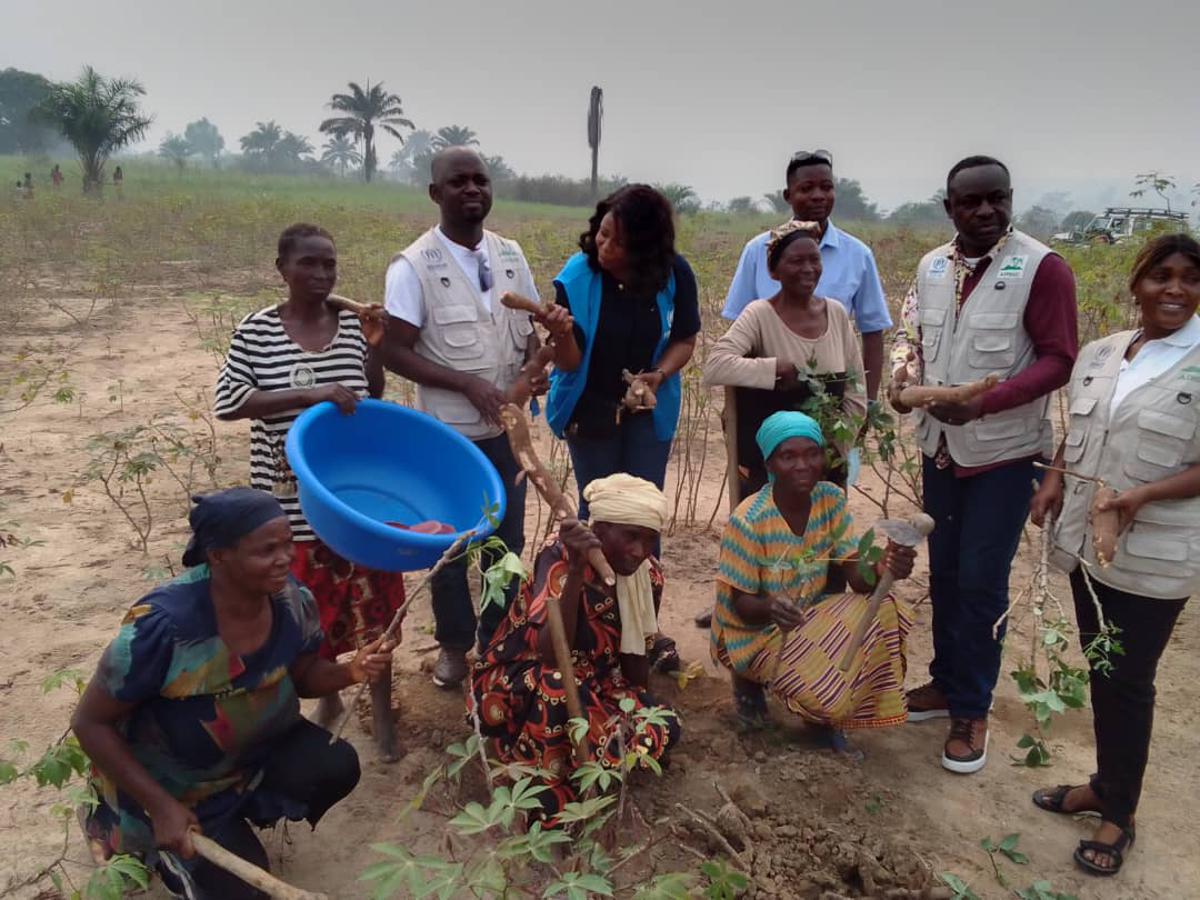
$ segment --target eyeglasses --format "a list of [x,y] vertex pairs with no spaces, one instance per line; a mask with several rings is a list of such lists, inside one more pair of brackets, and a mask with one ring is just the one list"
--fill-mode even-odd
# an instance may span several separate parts
[[799,150],[795,152],[792,157],[793,162],[799,161],[808,162],[814,160],[819,160],[833,167],[833,158],[830,151],[823,149],[816,149],[814,150]]

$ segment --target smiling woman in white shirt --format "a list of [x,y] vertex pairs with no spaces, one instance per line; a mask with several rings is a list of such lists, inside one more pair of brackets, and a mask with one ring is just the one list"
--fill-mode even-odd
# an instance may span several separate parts
[[[1080,867],[1095,875],[1115,875],[1134,840],[1134,819],[1148,757],[1154,706],[1156,667],[1188,597],[1200,590],[1200,324],[1200,244],[1188,234],[1164,235],[1146,244],[1135,263],[1130,285],[1141,314],[1141,327],[1094,341],[1080,352],[1069,387],[1070,428],[1031,505],[1031,520],[1053,530],[1055,562],[1070,574],[1081,645],[1086,648],[1105,624],[1116,629],[1122,652],[1110,656],[1110,672],[1091,671],[1091,693],[1097,748],[1097,771],[1087,784],[1039,790],[1032,798],[1038,807],[1057,813],[1097,812],[1102,820],[1091,840],[1081,841],[1074,855]],[[1106,513],[1118,515],[1116,549],[1093,546],[1095,515]],[[1095,499],[1101,485],[1116,492],[1115,497]]]

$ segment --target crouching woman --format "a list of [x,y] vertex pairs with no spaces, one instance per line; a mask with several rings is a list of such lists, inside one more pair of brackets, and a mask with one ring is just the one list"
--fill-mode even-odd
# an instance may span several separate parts
[[250,826],[266,827],[284,818],[313,825],[356,786],[361,769],[354,748],[301,716],[299,697],[322,697],[358,682],[373,681],[389,668],[391,647],[380,639],[360,650],[349,664],[337,664],[317,656],[323,637],[313,597],[289,575],[293,554],[291,529],[284,509],[271,494],[248,488],[236,488],[198,498],[189,518],[193,534],[182,561],[190,568],[179,578],[152,591],[128,610],[119,633],[106,650],[73,718],[72,727],[94,766],[93,782],[99,802],[83,823],[95,851],[137,854],[160,873],[167,888],[179,896],[217,900],[247,900],[265,895],[196,855],[191,837],[195,830],[259,867],[268,868],[267,854]]
[[[826,464],[824,437],[816,421],[803,413],[784,411],[768,416],[756,435],[768,471],[769,483],[738,506],[725,527],[719,558],[711,649],[714,660],[732,670],[735,707],[741,724],[751,729],[767,724],[766,687],[797,717],[822,729],[833,750],[860,756],[845,740],[845,729],[883,727],[904,723],[908,714],[902,687],[906,668],[905,645],[912,618],[908,606],[889,594],[882,602],[847,670],[840,669],[841,660],[869,606],[867,595],[875,589],[858,558],[858,543],[843,491],[822,479]],[[883,559],[873,565],[876,579],[887,569],[899,580],[911,575],[916,551],[889,541]],[[840,568],[852,592],[826,594],[829,574]]]

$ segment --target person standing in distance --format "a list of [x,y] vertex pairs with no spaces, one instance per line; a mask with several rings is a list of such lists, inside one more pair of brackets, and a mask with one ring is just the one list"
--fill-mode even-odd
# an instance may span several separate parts
[[[529,314],[508,309],[498,301],[506,290],[539,299],[533,278],[520,245],[483,228],[492,206],[492,185],[487,166],[478,152],[466,147],[448,147],[432,158],[429,197],[440,209],[440,221],[395,257],[386,274],[385,305],[389,316],[384,358],[386,368],[416,383],[418,407],[473,441],[496,467],[507,490],[506,514],[495,533],[512,552],[520,554],[524,548],[525,482],[516,483],[520,469],[499,421],[500,407],[524,363],[539,345]],[[449,688],[459,685],[467,674],[466,653],[476,641],[485,647],[507,610],[491,605],[477,619],[468,582],[465,559],[445,566],[431,582],[436,639],[442,647],[432,675],[436,686]],[[571,318],[565,310],[551,316],[552,333],[571,329]],[[519,585],[515,579],[505,597],[510,603]]]

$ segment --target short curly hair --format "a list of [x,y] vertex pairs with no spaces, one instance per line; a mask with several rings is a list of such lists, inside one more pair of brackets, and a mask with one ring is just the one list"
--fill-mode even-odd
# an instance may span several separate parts
[[309,223],[296,223],[285,228],[279,237],[277,245],[277,257],[281,262],[286,261],[300,240],[304,238],[317,236],[328,239],[331,243],[335,243],[332,234],[325,229],[317,225]]
[[593,270],[599,270],[596,236],[605,215],[611,212],[620,228],[621,241],[626,253],[630,271],[625,285],[632,291],[657,293],[667,286],[675,258],[675,228],[671,204],[663,194],[649,185],[634,184],[623,187],[599,202],[589,221],[589,229],[580,236],[579,243]]

